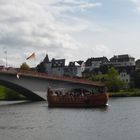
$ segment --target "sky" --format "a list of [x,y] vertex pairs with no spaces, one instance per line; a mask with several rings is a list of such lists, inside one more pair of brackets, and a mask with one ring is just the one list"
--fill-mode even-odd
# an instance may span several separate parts
[[[100,57],[105,56],[110,59],[114,55],[129,54],[139,60],[140,44],[140,0],[0,0],[0,65],[6,65],[6,53],[8,66],[17,67],[21,65],[24,62],[32,66],[34,66],[41,62],[44,58],[47,53],[50,59],[55,58],[57,59],[64,58],[68,61],[85,60],[91,57]],[[35,52],[36,58],[35,60],[25,60],[31,53]]]

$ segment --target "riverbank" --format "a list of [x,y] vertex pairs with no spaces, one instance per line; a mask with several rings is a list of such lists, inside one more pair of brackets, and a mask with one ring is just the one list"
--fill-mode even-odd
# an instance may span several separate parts
[[10,89],[3,86],[0,86],[0,100],[26,100],[27,98],[20,94]]
[[[20,94],[12,90],[2,86],[0,86],[0,100],[27,100],[27,98]],[[140,97],[140,89],[130,89],[128,90],[122,90],[118,92],[111,92],[107,93],[109,94],[109,97]]]
[[140,97],[140,89],[130,89],[128,90],[122,90],[118,92],[109,92],[109,97]]

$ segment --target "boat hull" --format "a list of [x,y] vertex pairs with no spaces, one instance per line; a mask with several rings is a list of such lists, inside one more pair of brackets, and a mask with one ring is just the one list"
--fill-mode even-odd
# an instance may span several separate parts
[[82,96],[77,96],[79,97],[71,96],[54,96],[50,94],[48,96],[48,107],[94,107],[105,106],[107,105],[108,97],[107,93],[101,93],[99,94],[92,95]]

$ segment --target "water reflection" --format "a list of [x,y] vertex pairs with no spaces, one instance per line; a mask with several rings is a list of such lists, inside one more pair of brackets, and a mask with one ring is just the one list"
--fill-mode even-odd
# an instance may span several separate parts
[[110,99],[109,106],[101,108],[48,108],[46,102],[36,102],[38,103],[30,102],[0,102],[0,138],[3,140],[35,140],[83,140],[125,140],[140,139],[140,133],[139,135],[140,127],[140,108],[137,106],[140,106],[139,98],[120,98],[116,99],[118,100]]
[[0,101],[0,107],[3,106],[15,105],[26,104],[31,103],[31,101],[23,100],[19,101]]

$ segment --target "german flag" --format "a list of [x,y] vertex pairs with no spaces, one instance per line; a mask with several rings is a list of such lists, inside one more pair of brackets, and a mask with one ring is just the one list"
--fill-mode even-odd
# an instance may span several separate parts
[[33,53],[27,57],[26,60],[33,59],[35,59],[35,53]]

